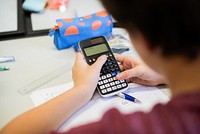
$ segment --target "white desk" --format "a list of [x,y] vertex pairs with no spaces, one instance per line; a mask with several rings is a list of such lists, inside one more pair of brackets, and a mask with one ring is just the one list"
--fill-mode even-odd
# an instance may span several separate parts
[[[40,37],[29,38],[21,39],[4,41],[0,42],[0,56],[13,56],[16,58],[16,62],[0,63],[0,65],[4,65],[9,67],[11,69],[8,71],[0,71],[0,128],[4,125],[9,121],[18,115],[27,110],[33,107],[30,97],[30,93],[25,95],[19,94],[18,90],[24,86],[36,80],[40,77],[64,65],[73,64],[75,55],[76,54],[73,49],[67,49],[59,51],[55,48],[53,42],[53,38],[46,36],[42,36]],[[63,84],[72,80],[71,75],[71,71],[69,73],[56,78],[52,81],[39,88],[40,89],[58,85]]]

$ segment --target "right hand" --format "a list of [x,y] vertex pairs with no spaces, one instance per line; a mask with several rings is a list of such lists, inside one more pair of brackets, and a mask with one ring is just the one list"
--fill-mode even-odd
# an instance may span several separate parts
[[96,88],[98,80],[99,80],[100,72],[101,69],[103,65],[107,59],[108,58],[104,55],[99,57],[96,62],[92,65],[91,66],[87,64],[85,60],[83,55],[81,53],[77,53],[76,59],[72,70],[72,74],[74,83],[74,87],[78,87],[76,89],[80,90],[77,92],[84,92],[86,94],[90,95],[91,98]]
[[155,72],[146,65],[140,60],[138,59],[134,59],[133,57],[118,55],[120,54],[115,54],[115,57],[118,62],[120,62],[120,67],[122,71],[122,72],[117,75],[116,78],[120,80],[125,79],[129,82],[131,82],[139,84],[151,86],[155,86],[160,84],[164,84],[165,82],[164,78],[162,76]]

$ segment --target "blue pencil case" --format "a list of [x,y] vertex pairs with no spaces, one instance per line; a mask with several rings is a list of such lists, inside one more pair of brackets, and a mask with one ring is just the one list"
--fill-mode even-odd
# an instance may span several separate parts
[[105,11],[101,11],[96,13],[81,17],[74,18],[58,19],[56,21],[57,25],[49,32],[49,36],[54,36],[54,43],[57,49],[60,50],[71,47],[73,46],[76,51],[78,47],[78,43],[82,40],[83,40],[94,37],[101,36],[107,36],[111,34],[113,26],[113,22],[111,16]]

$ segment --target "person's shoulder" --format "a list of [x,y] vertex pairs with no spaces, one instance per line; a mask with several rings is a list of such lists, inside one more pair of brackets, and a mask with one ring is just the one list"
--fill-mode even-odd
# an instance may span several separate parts
[[167,107],[178,109],[178,108],[181,109],[187,109],[188,107],[192,108],[196,108],[198,107],[199,109],[200,105],[200,100],[199,102],[200,95],[200,91],[195,91],[197,92],[186,93],[173,97],[169,103],[167,103],[166,107],[169,108]]
[[[200,102],[199,100],[200,96],[200,92],[195,92],[197,93],[192,93],[184,94],[177,96],[173,98],[166,104],[157,104],[152,110],[152,111],[147,114],[148,117],[153,123],[152,127],[156,127],[159,126],[163,130],[167,130],[165,129],[170,128],[168,132],[171,133],[196,133],[200,132],[200,126],[199,128],[200,120]],[[176,128],[174,127],[175,125],[176,127]]]
[[170,114],[173,114],[173,112],[183,112],[189,110],[191,111],[193,108],[193,110],[195,109],[199,109],[200,107],[200,100],[199,102],[200,94],[200,90],[199,92],[191,93],[187,93],[179,95],[176,96],[171,99],[168,103],[164,104],[158,104],[154,106],[152,110],[149,114],[154,113],[165,114],[163,113],[168,114],[166,113]]

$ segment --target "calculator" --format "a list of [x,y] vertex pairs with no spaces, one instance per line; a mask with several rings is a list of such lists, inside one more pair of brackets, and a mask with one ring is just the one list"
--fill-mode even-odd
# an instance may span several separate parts
[[99,93],[102,97],[107,97],[115,95],[128,89],[128,82],[127,84],[126,80],[117,80],[115,76],[121,72],[120,68],[113,54],[105,37],[103,36],[99,36],[101,37],[97,37],[84,40],[79,42],[79,46],[88,64],[91,65],[96,61],[98,57],[102,55],[106,55],[107,56],[107,60],[102,67],[100,74],[99,80],[97,85],[97,89]]

